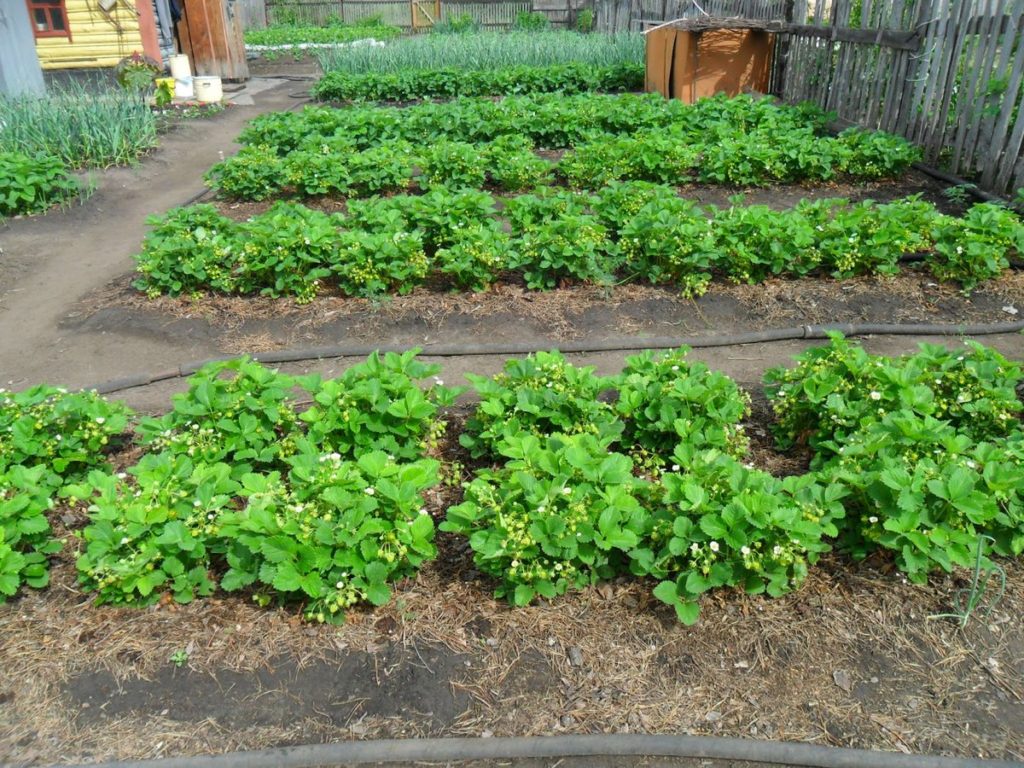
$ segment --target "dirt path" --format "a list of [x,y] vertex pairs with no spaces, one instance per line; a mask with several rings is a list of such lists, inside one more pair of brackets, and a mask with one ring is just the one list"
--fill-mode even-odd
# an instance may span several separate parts
[[255,106],[233,106],[215,118],[184,123],[161,137],[160,147],[135,168],[114,169],[94,175],[99,188],[84,204],[39,217],[10,220],[0,230],[0,386],[21,387],[41,381],[71,382],[123,369],[150,365],[195,355],[201,351],[187,340],[158,344],[111,332],[66,334],[59,326],[80,296],[133,269],[132,257],[145,233],[145,217],[182,204],[203,189],[202,174],[224,154],[231,154],[239,147],[233,142],[246,121],[262,112],[289,108],[299,102],[288,94],[301,92],[301,85],[286,81],[254,95]]

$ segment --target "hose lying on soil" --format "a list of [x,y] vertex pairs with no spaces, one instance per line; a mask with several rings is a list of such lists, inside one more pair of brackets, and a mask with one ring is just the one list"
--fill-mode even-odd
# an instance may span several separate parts
[[[515,342],[496,343],[444,344],[422,347],[422,355],[426,357],[455,357],[529,354],[541,350],[556,348],[565,353],[586,353],[656,349],[674,349],[684,345],[693,348],[709,348],[792,340],[825,339],[830,333],[839,332],[846,336],[887,335],[922,336],[979,336],[1012,333],[1024,330],[1024,320],[1002,323],[951,324],[913,324],[847,323],[803,326],[697,337],[634,337],[614,339],[554,342],[540,346]],[[363,345],[333,345],[254,353],[250,357],[258,362],[275,364],[348,357],[363,357],[373,352],[405,352],[409,345]],[[84,389],[109,394],[172,379],[190,376],[206,364],[233,359],[240,355],[227,355],[186,363],[167,371],[116,378]]]
[[91,764],[88,768],[304,768],[358,764],[430,761],[444,763],[448,761],[613,756],[649,756],[750,761],[755,763],[824,768],[1024,768],[1019,762],[958,758],[830,747],[801,743],[718,737],[678,735],[593,734],[549,737],[419,739],[350,741],[204,756]]

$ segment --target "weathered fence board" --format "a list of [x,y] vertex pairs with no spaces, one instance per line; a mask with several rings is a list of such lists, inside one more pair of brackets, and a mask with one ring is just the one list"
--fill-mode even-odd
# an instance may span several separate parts
[[1024,0],[825,0],[810,7],[806,0],[796,0],[790,19],[801,26],[791,28],[779,91],[789,101],[810,100],[836,112],[842,120],[898,133],[921,145],[927,162],[968,178],[997,193],[1011,193],[1024,183],[1024,110],[1020,109],[1024,92]]

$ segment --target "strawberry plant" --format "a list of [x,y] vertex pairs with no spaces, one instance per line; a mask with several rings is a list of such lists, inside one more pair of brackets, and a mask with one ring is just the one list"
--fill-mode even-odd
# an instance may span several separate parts
[[133,285],[151,297],[163,294],[174,296],[204,289],[233,293],[244,289],[238,274],[237,262],[242,248],[237,232],[238,226],[207,203],[172,209],[162,216],[151,216],[146,220],[151,229],[143,241],[142,252],[135,257],[137,271],[140,276]]
[[107,455],[116,445],[119,437],[126,429],[131,411],[122,404],[109,402],[94,392],[74,392],[40,385],[15,393],[0,389],[0,473],[17,465],[29,468],[40,467],[44,468],[46,484],[56,487],[65,481],[82,476],[92,469],[107,467]]
[[597,136],[577,146],[563,157],[557,168],[573,187],[592,189],[599,188],[611,181],[636,180],[675,185],[687,183],[691,178],[693,169],[697,164],[700,147],[664,130],[627,136]]
[[548,599],[627,571],[628,552],[638,545],[648,515],[635,494],[646,482],[633,477],[630,458],[607,450],[607,443],[591,435],[557,435],[543,439],[527,433],[508,438],[501,450],[510,460],[500,470],[480,472],[465,488],[465,502],[449,508],[441,530],[467,535],[478,569],[498,581],[494,596],[525,606],[539,596]]
[[688,349],[684,347],[656,355],[648,351],[626,358],[626,364],[616,381],[618,393],[615,409],[625,423],[624,444],[644,449],[657,457],[670,455],[679,443],[701,450],[714,448],[734,456],[743,456],[747,443],[741,422],[749,415],[749,396],[740,390],[732,379],[718,372],[711,372],[704,363],[687,361],[686,356]]
[[[328,151],[308,151],[298,150],[287,155],[284,159],[284,170],[285,184],[303,196],[311,197],[327,195],[346,195],[353,186],[353,174],[343,155],[333,147]],[[348,152],[354,152],[354,145],[349,144]]]
[[363,196],[407,189],[411,181],[413,159],[411,145],[406,142],[393,142],[388,144],[369,148],[361,152],[354,153],[347,157],[346,161],[351,177],[351,194],[359,196]]
[[44,211],[55,204],[62,203],[78,195],[81,191],[78,181],[70,175],[64,162],[56,156],[40,153],[33,157],[22,152],[0,151],[0,217]]
[[595,217],[589,215],[567,216],[544,223],[525,231],[516,250],[516,267],[521,270],[527,286],[532,289],[553,288],[563,281],[572,280],[583,282],[606,282],[610,280],[616,266],[616,248],[607,231]]
[[145,455],[129,472],[136,477],[134,483],[94,470],[84,483],[66,488],[67,496],[89,500],[89,523],[82,532],[84,548],[77,561],[80,582],[85,589],[97,592],[97,603],[144,605],[156,602],[164,591],[170,591],[176,601],[184,603],[212,593],[216,583],[210,572],[211,556],[225,547],[220,532],[221,521],[238,491],[238,483],[232,479],[233,466],[193,459],[186,454],[170,451]]
[[245,226],[245,240],[237,256],[237,270],[239,274],[239,289],[244,292],[256,292],[273,297],[295,296],[300,303],[310,302],[317,295],[321,280],[330,273],[328,266],[336,254],[338,235],[333,218],[319,211],[287,202],[278,202],[264,214],[247,222]]
[[480,403],[472,417],[467,422],[459,441],[475,456],[502,454],[504,444],[519,432],[527,432],[541,437],[556,433],[572,434],[587,433],[604,438],[615,437],[623,430],[613,407],[599,399],[599,395],[613,386],[613,380],[594,375],[594,367],[575,367],[556,350],[507,361],[502,372],[492,378],[471,374],[465,374],[480,398]]
[[518,135],[498,136],[494,141],[483,147],[482,153],[488,168],[489,175],[494,184],[509,192],[518,192],[547,184],[552,178],[552,165],[534,154],[532,143],[528,138]]
[[340,622],[348,609],[361,601],[381,606],[391,599],[389,583],[415,574],[421,563],[435,556],[433,521],[424,508],[423,492],[437,483],[438,462],[429,459],[399,463],[379,450],[362,454],[356,462],[342,460],[338,454],[303,453],[293,457],[290,490],[277,474],[244,476],[241,495],[248,501],[243,509],[224,515],[221,534],[229,544],[225,555],[229,567],[220,584],[228,592],[245,587],[255,588],[257,601],[302,602],[304,617],[315,622]]
[[655,284],[676,283],[687,295],[701,295],[711,279],[710,269],[716,253],[717,239],[706,216],[692,203],[671,195],[668,199],[649,202],[623,223],[619,233],[619,245],[628,273]]
[[1007,208],[991,203],[973,205],[962,218],[943,216],[932,217],[934,225],[930,234],[934,241],[935,257],[929,260],[928,265],[933,274],[941,280],[956,280],[968,291],[984,280],[997,277],[1009,266],[1008,253],[1024,254],[1024,225],[1016,214]]
[[901,409],[865,426],[846,440],[838,453],[821,472],[822,480],[844,491],[847,511],[840,536],[841,546],[860,559],[879,547],[893,552],[898,567],[913,581],[923,583],[931,570],[972,567],[980,544],[985,555],[993,551],[1003,556],[1019,556],[1024,550],[1024,436],[1018,429],[1008,438],[979,443],[947,421]]
[[186,457],[200,465],[226,463],[235,479],[251,471],[281,468],[285,458],[295,452],[299,424],[291,391],[298,381],[247,358],[207,364],[190,377],[188,391],[172,396],[173,409],[161,417],[143,419],[138,426],[141,442],[153,450]]
[[[404,460],[417,458],[433,446],[447,425],[439,417],[439,408],[451,405],[461,389],[444,387],[437,378],[441,367],[416,360],[418,349],[402,353],[371,354],[366,361],[348,368],[340,377],[320,382],[308,383],[315,403],[299,417],[308,425],[308,439],[322,451],[341,454],[346,460],[354,460],[371,451],[381,451]],[[433,378],[430,386],[424,392],[420,384]]]
[[473,145],[465,142],[457,141],[440,141],[422,152],[419,161],[422,172],[422,182],[429,186],[445,186],[455,189],[466,187],[476,189],[482,187],[486,179],[488,163],[486,155]]
[[587,213],[589,200],[571,192],[552,189],[543,189],[534,194],[520,195],[507,200],[504,212],[509,221],[513,234],[521,236],[530,231],[565,218],[577,218]]
[[371,234],[352,231],[343,231],[337,235],[333,243],[334,251],[326,257],[329,270],[344,294],[352,296],[374,296],[391,292],[406,294],[422,282],[429,270],[429,264],[420,234],[416,232],[408,233],[403,231]]
[[266,199],[278,193],[286,177],[286,166],[269,145],[256,145],[254,146],[243,146],[239,153],[216,164],[205,174],[204,178],[209,186],[229,198],[258,201]]
[[49,582],[49,555],[61,550],[61,542],[53,538],[47,514],[53,506],[53,488],[49,483],[48,468],[41,464],[30,468],[19,465],[0,470],[0,604],[16,594],[23,584],[33,588],[44,588]]
[[510,238],[502,229],[494,223],[480,225],[474,225],[458,230],[450,244],[437,250],[434,261],[439,272],[450,280],[457,289],[477,291],[485,290],[496,281],[501,272],[510,268],[515,259]]
[[590,201],[591,210],[607,228],[621,237],[624,228],[642,210],[650,203],[656,203],[660,206],[672,205],[677,196],[676,190],[672,187],[643,181],[611,181],[595,192]]
[[839,168],[842,172],[861,179],[889,178],[904,172],[914,163],[921,159],[921,152],[919,148],[899,137],[881,132],[867,131],[856,128],[849,128],[841,133],[836,140],[839,156]]
[[412,228],[421,233],[425,244],[431,250],[450,246],[463,237],[463,230],[491,224],[496,211],[494,198],[484,192],[468,189],[453,191],[443,187],[436,187],[420,196],[397,201]]
[[808,568],[829,547],[824,538],[838,533],[833,519],[842,516],[841,490],[815,484],[808,476],[783,479],[746,467],[733,458],[717,451],[697,452],[682,444],[673,457],[683,469],[662,475],[663,501],[655,506],[641,544],[632,552],[634,572],[663,580],[654,588],[654,596],[673,607],[681,623],[694,624],[699,614],[698,597],[718,587],[739,587],[750,593],[778,597],[800,586],[807,576]]
[[843,451],[843,446],[853,433],[893,412],[906,411],[947,421],[959,432],[976,441],[1000,440],[1008,434],[1022,409],[1015,390],[1024,378],[1021,368],[992,349],[970,342],[957,352],[942,347],[922,344],[919,352],[890,360],[869,353],[835,333],[827,345],[807,350],[796,358],[796,368],[774,368],[765,373],[766,391],[776,415],[776,438],[783,449],[805,439],[815,451],[814,466],[819,466]]

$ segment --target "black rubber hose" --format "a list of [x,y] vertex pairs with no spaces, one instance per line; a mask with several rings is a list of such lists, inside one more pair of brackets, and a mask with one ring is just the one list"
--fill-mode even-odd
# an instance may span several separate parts
[[305,768],[373,763],[582,757],[597,756],[648,756],[713,759],[823,768],[1022,768],[1022,763],[838,748],[801,743],[718,737],[679,735],[596,734],[572,736],[504,738],[464,738],[348,741],[206,756],[91,764],[88,768]]
[[[1024,320],[1005,323],[959,324],[914,324],[852,323],[802,326],[706,336],[686,337],[634,337],[604,340],[554,342],[540,346],[519,343],[445,344],[421,347],[424,357],[455,357],[529,354],[541,350],[556,348],[565,353],[586,353],[656,349],[672,349],[684,346],[695,348],[710,348],[791,340],[824,339],[830,333],[839,332],[846,336],[882,335],[927,336],[979,336],[1003,334],[1024,331]],[[259,362],[275,364],[347,357],[362,357],[374,352],[405,352],[410,345],[367,345],[333,345],[256,353],[250,356]],[[207,364],[233,359],[239,355],[226,355],[190,362],[165,371],[117,378],[84,389],[107,394],[191,375]]]
[[967,180],[921,162],[914,162],[912,167],[936,179],[964,189],[969,194],[983,201],[1001,204],[1012,208],[1016,208],[1015,204],[1005,198],[983,190],[973,183]]

